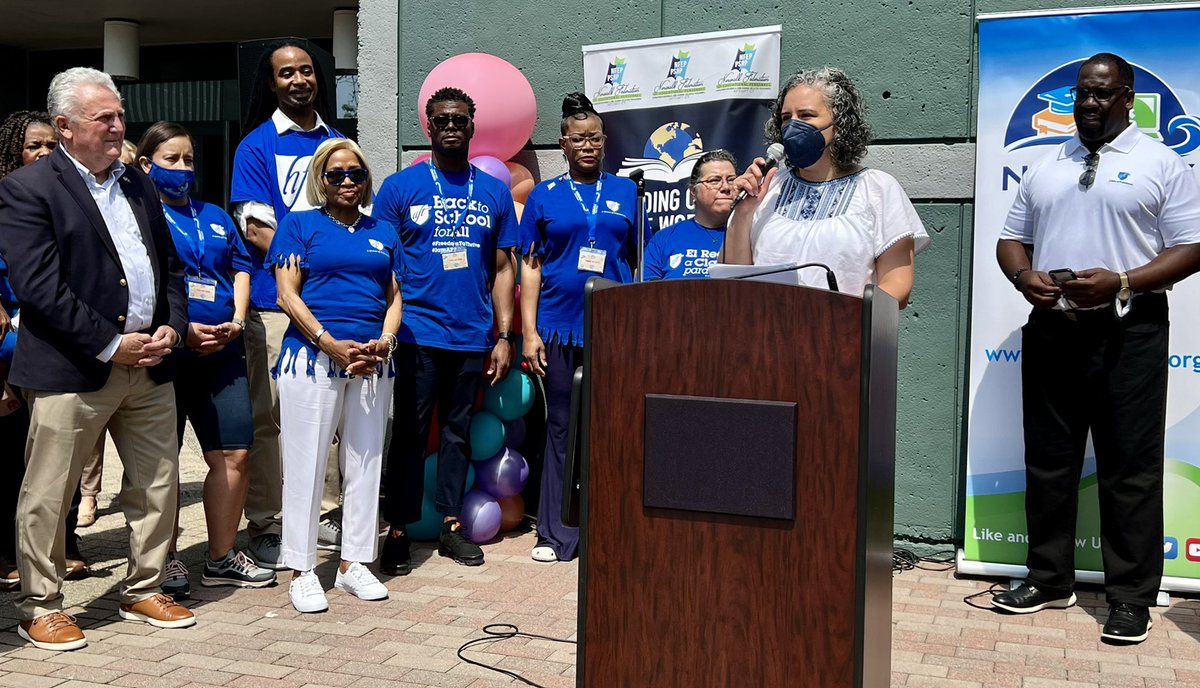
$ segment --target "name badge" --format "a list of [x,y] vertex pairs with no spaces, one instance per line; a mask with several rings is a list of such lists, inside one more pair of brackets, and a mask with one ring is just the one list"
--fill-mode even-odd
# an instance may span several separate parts
[[213,279],[203,277],[191,276],[185,276],[185,281],[187,285],[188,299],[209,302],[215,302],[217,281]]
[[450,252],[441,254],[444,271],[463,269],[468,267],[467,251],[463,250],[461,251]]
[[578,270],[597,273],[603,273],[606,257],[606,250],[587,247],[581,247],[578,262]]

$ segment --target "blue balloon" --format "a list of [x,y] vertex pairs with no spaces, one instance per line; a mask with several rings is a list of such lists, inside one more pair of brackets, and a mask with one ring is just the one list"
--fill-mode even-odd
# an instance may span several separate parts
[[520,493],[529,477],[529,465],[521,454],[510,448],[506,448],[498,455],[478,465],[476,489],[481,490],[498,499],[503,499]]
[[494,386],[489,385],[485,386],[484,403],[484,409],[502,420],[509,421],[520,418],[530,411],[534,401],[534,385],[528,374],[514,368],[501,382]]
[[439,539],[442,525],[443,515],[437,509],[432,499],[427,497],[422,500],[421,520],[407,525],[407,533],[412,540],[423,541],[430,541]]
[[478,411],[471,418],[469,431],[471,451],[471,458],[476,461],[484,460],[493,456],[504,446],[506,429],[503,421],[491,413],[484,411]]
[[[424,476],[424,488],[423,492],[425,499],[431,501],[435,500],[437,469],[437,460],[438,454],[435,452],[425,459]],[[474,484],[476,476],[476,471],[473,464],[469,464],[464,492],[471,490]]]
[[462,512],[459,518],[468,531],[470,540],[477,544],[486,543],[496,536],[499,531],[502,511],[496,499],[489,494],[476,490],[471,490],[464,496]]

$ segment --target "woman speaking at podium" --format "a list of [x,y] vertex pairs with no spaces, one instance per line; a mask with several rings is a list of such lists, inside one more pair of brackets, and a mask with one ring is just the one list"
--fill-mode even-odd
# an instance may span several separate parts
[[[796,73],[783,84],[765,128],[767,144],[781,143],[786,153],[786,169],[763,171],[766,161],[759,157],[736,181],[737,190],[748,193],[731,216],[721,262],[735,264],[774,265],[814,262],[825,264],[835,273],[841,291],[861,296],[867,284],[876,284],[905,307],[913,286],[914,255],[924,249],[930,240],[913,206],[897,181],[890,174],[861,165],[871,134],[860,93],[848,76],[839,69],[825,67]],[[824,272],[812,268],[800,272],[805,285],[825,287]]]
[[636,210],[636,186],[631,180],[602,172],[601,163],[605,141],[602,119],[582,93],[571,93],[563,99],[560,144],[568,164],[568,174],[542,182],[531,191],[522,217],[518,250],[522,254],[521,303],[523,326],[523,355],[532,373],[544,377],[548,411],[547,436],[538,512],[538,541],[531,554],[537,561],[573,560],[578,544],[578,530],[565,526],[560,519],[562,487],[572,381],[575,370],[583,361],[584,287],[589,277],[598,276],[620,282],[632,281],[632,263],[637,259]]

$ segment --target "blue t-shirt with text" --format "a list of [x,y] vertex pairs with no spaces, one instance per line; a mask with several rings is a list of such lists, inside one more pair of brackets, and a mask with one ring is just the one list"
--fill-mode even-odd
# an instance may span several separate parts
[[[269,119],[249,133],[240,143],[235,154],[231,187],[231,203],[258,202],[273,206],[278,227],[290,212],[311,209],[305,194],[305,185],[312,156],[320,144],[327,139],[343,137],[341,133],[331,128],[327,129],[320,127],[310,132],[288,131],[281,135],[277,133],[274,122]],[[273,275],[262,267],[264,258],[255,246],[246,245],[255,263],[251,276],[251,301],[255,308],[279,311],[276,301],[276,289]]]
[[486,351],[492,349],[493,308],[491,291],[495,277],[496,251],[516,245],[518,227],[511,193],[504,183],[472,166],[472,171],[444,173],[429,164],[416,164],[386,178],[375,201],[373,216],[396,225],[404,253],[400,282],[404,300],[404,316],[398,340],[425,346],[465,351]]
[[631,257],[637,254],[636,213],[636,185],[628,179],[604,173],[601,178],[601,196],[597,214],[595,248],[606,252],[602,273],[581,269],[579,263],[581,249],[589,246],[589,229],[587,217],[596,201],[596,184],[573,184],[580,194],[578,200],[565,176],[541,182],[529,193],[521,223],[519,252],[524,255],[535,254],[542,258],[541,285],[538,306],[537,329],[542,338],[548,342],[555,338],[567,345],[583,346],[584,287],[588,278],[598,276],[623,283],[632,281]]
[[692,218],[677,223],[657,232],[646,246],[643,277],[647,280],[662,279],[707,278],[709,266],[717,262],[719,252],[725,236],[725,228],[708,228],[701,225]]
[[[394,228],[386,222],[364,215],[353,232],[335,222],[319,209],[290,213],[280,225],[271,244],[268,266],[272,268],[295,263],[303,272],[300,298],[312,314],[334,339],[364,343],[380,337],[387,308],[387,290],[394,276],[399,273],[401,252]],[[292,323],[285,332],[275,372],[294,372],[293,364],[300,349],[308,349],[309,375],[313,375],[313,364],[320,350]],[[345,373],[331,368],[327,372],[332,375]]]
[[215,296],[212,301],[202,298],[190,298],[195,295],[188,284],[184,285],[189,294],[188,307],[189,321],[215,326],[230,321],[234,315],[233,272],[252,272],[251,259],[231,218],[219,206],[192,200],[187,206],[162,205],[179,258],[185,267],[185,278],[198,277],[215,282]]

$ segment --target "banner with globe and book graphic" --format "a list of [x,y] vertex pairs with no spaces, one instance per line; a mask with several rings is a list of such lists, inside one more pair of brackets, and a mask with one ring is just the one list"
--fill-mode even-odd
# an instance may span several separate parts
[[[1200,161],[1200,57],[1193,48],[1200,29],[1200,3],[1103,9],[983,15],[979,17],[979,92],[968,404],[968,431],[963,544],[958,563],[960,572],[1019,577],[1025,575],[1026,536],[1020,369],[1021,330],[1030,308],[996,266],[994,248],[1026,167],[1075,133],[1072,87],[1082,62],[1094,53],[1115,52],[1134,66],[1136,96],[1131,118],[1144,134],[1166,144],[1193,166]],[[1200,303],[1200,276],[1194,276],[1172,289],[1165,474],[1164,590],[1200,591],[1200,409],[1200,320],[1189,315]],[[1089,441],[1081,484],[1076,539],[1076,564],[1080,581],[1098,582],[1102,576],[1095,457]],[[1104,183],[1137,184],[1127,173],[1118,172]]]
[[739,171],[766,149],[762,130],[779,87],[781,26],[747,29],[588,46],[583,46],[585,91],[604,118],[607,137],[604,165],[606,171],[623,177],[638,169],[644,172],[648,218],[653,232],[693,216],[694,204],[687,191],[687,180],[697,160],[704,152],[724,147],[737,157]]

